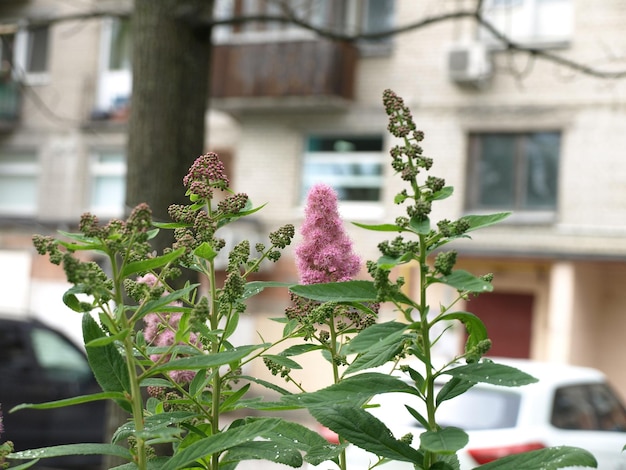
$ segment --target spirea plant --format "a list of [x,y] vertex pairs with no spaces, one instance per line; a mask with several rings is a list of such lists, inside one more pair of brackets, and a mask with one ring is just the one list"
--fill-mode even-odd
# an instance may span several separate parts
[[[363,267],[337,213],[337,195],[328,185],[314,185],[308,196],[301,244],[295,249],[300,285],[252,280],[261,263],[276,261],[295,235],[294,225],[286,225],[269,234],[267,242],[252,247],[247,240],[229,248],[220,237],[220,229],[261,209],[252,205],[245,194],[232,192],[218,156],[212,152],[198,157],[183,182],[190,204],[170,206],[171,223],[153,223],[148,205],[139,205],[125,221],[113,220],[102,226],[93,214],[82,216],[78,233],[61,233],[60,238],[34,236],[36,249],[63,267],[72,286],[63,297],[65,304],[82,316],[84,338],[88,359],[103,392],[46,404],[24,404],[12,410],[69,406],[95,400],[112,400],[132,416],[118,428],[109,443],[79,444],[8,453],[10,461],[29,460],[14,468],[26,468],[47,457],[92,453],[110,454],[128,461],[117,470],[235,469],[242,460],[262,459],[297,467],[307,463],[348,470],[344,449],[353,444],[375,455],[372,467],[391,460],[403,461],[417,469],[459,469],[456,453],[467,444],[467,434],[461,429],[441,426],[437,420],[438,407],[480,382],[519,387],[536,380],[522,372],[482,358],[491,345],[480,318],[455,308],[459,300],[491,290],[491,275],[477,276],[455,268],[456,254],[446,246],[477,229],[497,223],[509,214],[465,216],[457,220],[431,221],[431,205],[453,194],[443,179],[429,175],[433,162],[420,147],[423,138],[403,100],[387,89],[382,97],[395,143],[391,150],[391,166],[405,186],[394,198],[407,214],[390,223],[357,226],[394,235],[378,246],[382,256]],[[292,304],[273,319],[284,334],[275,343],[235,344],[233,339],[250,298],[266,289],[288,289]],[[420,410],[407,406],[405,411],[425,430],[418,436],[394,436],[385,424],[368,412],[368,404],[375,395],[394,392],[418,399],[423,405]],[[481,468],[557,469],[571,465],[595,466],[593,456],[577,448],[555,448],[507,457]],[[296,377],[299,355],[318,352],[332,371],[332,383],[320,390],[306,390]],[[464,351],[445,364],[435,364],[432,348],[452,321],[463,325],[468,335]],[[271,414],[304,408],[322,425],[336,433],[338,442],[333,445],[315,431]],[[416,298],[406,293],[396,268],[409,263],[417,267],[419,278]],[[450,305],[432,306],[429,301],[429,286],[444,284],[458,292]],[[161,230],[173,230],[175,241],[170,250],[154,254],[149,241]],[[243,374],[246,365],[261,360],[273,374],[274,382]],[[175,289],[173,282],[184,268],[197,272],[199,282]],[[93,261],[84,261],[83,251],[106,257],[111,267],[109,276]],[[377,314],[382,303],[397,311],[399,319],[380,323]],[[225,276],[219,276],[215,260],[221,252],[228,253]],[[265,399],[251,394],[252,385],[267,389],[273,398]],[[233,410],[254,410],[240,419],[223,419]],[[155,444],[168,446],[168,452],[154,453]],[[371,280],[357,279],[359,271],[370,273]],[[434,383],[442,379],[446,384],[437,391]],[[389,372],[378,371],[385,364]]]

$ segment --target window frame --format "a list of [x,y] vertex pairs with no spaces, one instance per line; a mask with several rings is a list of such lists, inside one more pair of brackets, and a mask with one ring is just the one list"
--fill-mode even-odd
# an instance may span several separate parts
[[[98,148],[90,150],[89,160],[88,189],[87,198],[89,211],[99,216],[116,217],[123,216],[125,208],[125,190],[127,167],[127,156],[122,148]],[[122,185],[123,191],[122,198],[122,202],[119,207],[109,204],[98,204],[96,194],[97,180],[104,177],[118,177],[122,179]],[[110,155],[120,156],[123,161],[117,162],[100,162],[101,156]]]
[[[362,133],[356,132],[336,133],[314,132],[306,135],[303,140],[303,149],[301,166],[299,201],[302,208],[306,201],[307,185],[305,170],[307,163],[312,161],[328,162],[337,157],[346,162],[354,161],[359,162],[367,160],[380,166],[380,175],[346,175],[338,179],[345,180],[351,179],[352,181],[369,180],[369,182],[365,187],[377,188],[379,192],[378,200],[353,200],[339,199],[339,210],[342,216],[364,219],[377,219],[383,216],[383,200],[385,188],[385,135],[376,133]],[[338,150],[334,151],[326,150],[309,150],[309,141],[316,138],[323,139],[333,139],[337,141],[355,139],[380,139],[381,143],[380,150],[362,150],[346,151]],[[312,181],[311,184],[328,182],[328,177],[320,177],[317,181]],[[372,184],[372,180],[379,180],[379,185]],[[360,185],[349,185],[341,187],[355,187]],[[333,184],[327,183],[332,186],[337,190]]]
[[[573,39],[574,31],[574,0],[548,0],[554,3],[558,2],[562,4],[559,18],[567,17],[568,23],[561,34],[548,36],[541,26],[541,19],[544,15],[545,11],[540,3],[547,0],[485,0],[482,8],[483,16],[488,21],[511,41],[526,46],[542,49],[557,49],[569,47]],[[487,44],[494,49],[502,49],[506,47],[488,31],[480,26],[477,34],[479,40]],[[523,28],[522,35],[514,31],[514,22],[527,22],[527,27]],[[519,7],[519,11],[504,11],[517,6]]]
[[[15,35],[14,49],[14,69],[18,78],[28,85],[47,85],[50,81],[50,60],[51,28],[48,24],[34,28],[20,28]],[[45,31],[45,44],[38,46],[44,48],[44,66],[42,70],[31,70],[31,62],[35,46],[41,41],[41,37],[35,36],[38,31]],[[36,45],[34,42],[39,38]]]
[[[32,178],[34,196],[31,203],[17,206],[12,202],[9,204],[4,205],[0,197],[0,216],[35,217],[38,211],[40,190],[39,183],[40,170],[39,157],[37,149],[24,148],[26,149],[5,148],[0,151],[0,178],[22,176]],[[3,161],[3,155],[9,155],[20,158],[25,157],[30,159],[26,162],[11,161],[9,162]]]
[[[514,211],[510,222],[535,223],[550,223],[554,221],[559,207],[559,178],[562,155],[563,141],[563,130],[554,128],[522,130],[492,130],[470,131],[467,136],[468,142],[465,199],[465,211],[475,213],[488,213],[499,210]],[[481,138],[487,136],[511,136],[515,150],[513,172],[512,172],[514,187],[512,205],[493,206],[485,205],[480,202],[480,194],[483,185],[480,170],[480,165],[483,160],[482,143]],[[525,152],[530,136],[546,133],[559,134],[559,143],[556,173],[554,184],[555,200],[552,206],[547,203],[544,207],[530,208],[525,206],[524,201],[528,186],[527,175],[528,161],[529,155]]]

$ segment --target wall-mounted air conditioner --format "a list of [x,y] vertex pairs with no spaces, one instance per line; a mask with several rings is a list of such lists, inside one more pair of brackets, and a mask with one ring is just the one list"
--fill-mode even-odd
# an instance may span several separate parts
[[474,42],[470,43],[461,43],[453,45],[448,51],[448,71],[449,77],[453,82],[464,85],[481,86],[485,85],[491,77],[493,72],[490,54],[490,52],[486,45],[479,42]]

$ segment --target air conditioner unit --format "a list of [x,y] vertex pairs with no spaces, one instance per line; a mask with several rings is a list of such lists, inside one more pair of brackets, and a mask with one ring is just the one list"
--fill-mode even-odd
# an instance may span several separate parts
[[490,52],[485,44],[476,42],[472,43],[458,44],[451,47],[448,52],[448,71],[450,79],[454,82],[464,85],[483,86],[488,82],[492,75],[492,66]]

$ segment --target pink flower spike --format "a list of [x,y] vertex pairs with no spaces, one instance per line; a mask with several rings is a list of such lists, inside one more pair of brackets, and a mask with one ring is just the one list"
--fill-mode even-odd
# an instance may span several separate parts
[[295,250],[297,264],[302,284],[309,284],[351,280],[359,272],[361,259],[354,253],[352,243],[345,230],[338,211],[338,200],[336,192],[328,185],[320,183],[313,186],[308,193],[304,221],[301,228],[303,241]]

